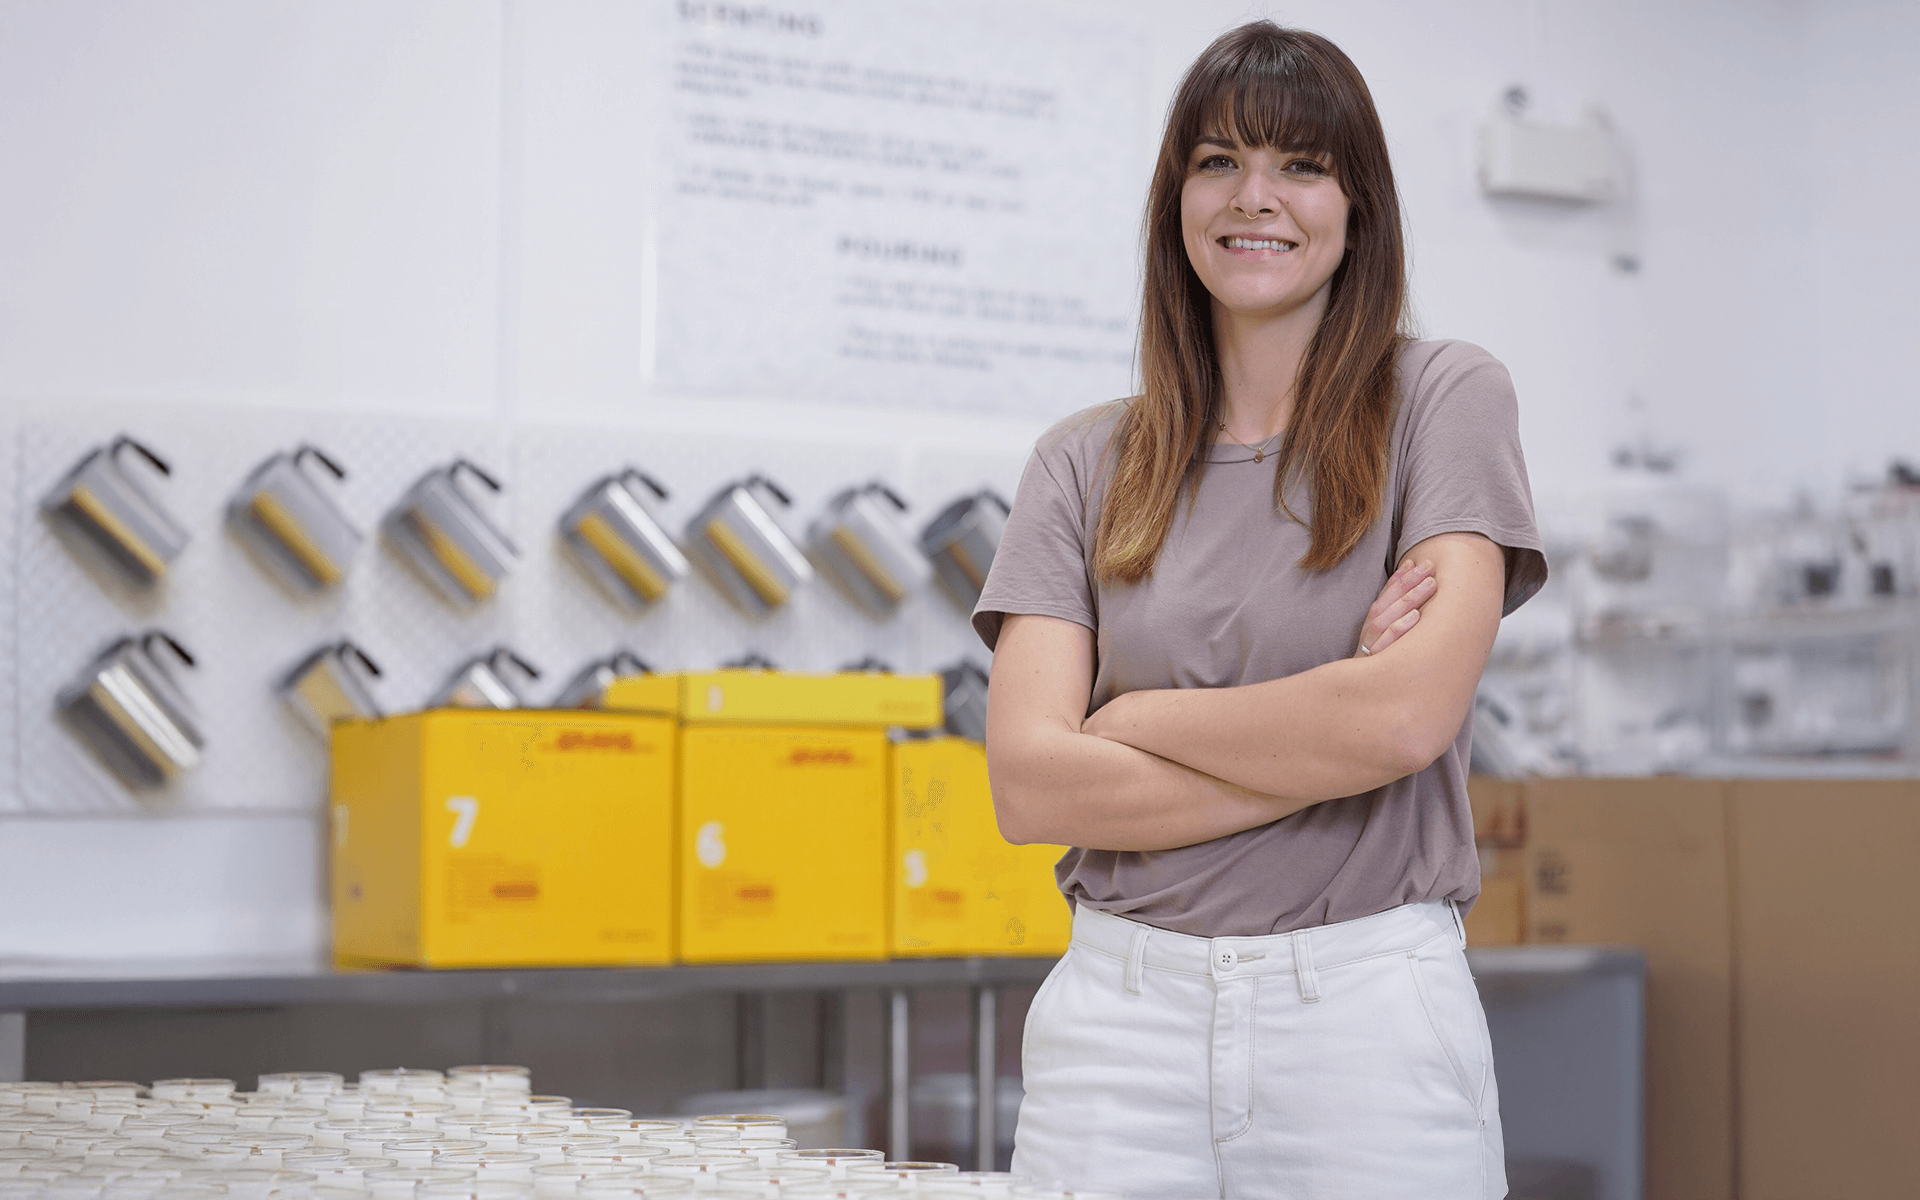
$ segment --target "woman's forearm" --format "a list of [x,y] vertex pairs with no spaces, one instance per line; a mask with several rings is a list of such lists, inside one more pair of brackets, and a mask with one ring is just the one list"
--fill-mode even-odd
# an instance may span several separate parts
[[1159,756],[1256,792],[1294,796],[1312,802],[1361,793],[1427,767],[1455,740],[1471,708],[1474,692],[1498,627],[1505,565],[1500,547],[1476,534],[1446,534],[1424,541],[1414,552],[1434,561],[1438,591],[1415,626],[1384,653],[1332,662],[1289,677],[1238,687],[1139,691],[1120,696],[1087,719],[1081,730]]
[[1368,664],[1343,661],[1281,680],[1241,687],[1140,691],[1121,696],[1088,719],[1084,731],[1249,789],[1283,789],[1312,802],[1364,792],[1421,769],[1417,750],[1408,746],[1400,704],[1364,679]]
[[995,805],[1003,834],[1014,842],[1044,842],[1098,849],[1140,851],[1169,849],[1202,842],[1270,823],[1306,806],[1309,802],[1261,794],[1119,742],[1061,727],[1036,731],[1030,736],[989,740],[989,768]]

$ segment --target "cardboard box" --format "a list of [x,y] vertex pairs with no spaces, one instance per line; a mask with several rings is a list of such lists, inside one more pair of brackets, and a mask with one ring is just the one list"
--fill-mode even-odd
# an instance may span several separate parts
[[332,745],[333,850],[331,868],[335,959],[343,965],[396,964],[459,966],[659,964],[672,961],[674,722],[664,717],[614,713],[441,710],[334,726]]
[[1740,1195],[1747,1200],[1799,1200],[1804,1197],[1906,1198],[1919,1191],[1911,1146],[1920,1126],[1920,907],[1913,882],[1920,862],[1920,780],[1892,781],[1738,781],[1731,785],[1735,865]]
[[1468,778],[1468,792],[1472,813],[1476,845],[1483,849],[1517,850],[1524,846],[1527,839],[1525,782],[1475,775]]
[[1057,956],[1065,952],[1071,935],[1071,909],[1058,889],[1053,867],[1066,848],[1048,845],[1011,845],[1000,834],[989,788],[984,747],[954,736],[895,743],[892,768],[891,950],[898,957],[1021,955]]
[[888,741],[884,730],[794,726],[689,725],[682,730],[678,847],[680,880],[679,955],[688,962],[885,958],[886,954]]
[[1726,1200],[1735,1193],[1735,1120],[1733,1085],[1733,912],[1731,903],[1726,785],[1718,781],[1670,778],[1538,780],[1527,786],[1526,915],[1529,942],[1636,944],[1648,959],[1646,1200]]
[[1464,917],[1464,925],[1468,945],[1473,947],[1519,945],[1526,939],[1525,864],[1523,851],[1515,849],[1481,849],[1479,853],[1481,872],[1481,893]]

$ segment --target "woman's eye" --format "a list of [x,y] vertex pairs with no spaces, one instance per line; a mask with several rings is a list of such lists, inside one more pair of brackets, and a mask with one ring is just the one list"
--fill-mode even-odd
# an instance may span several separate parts
[[1235,165],[1232,159],[1225,155],[1215,154],[1202,159],[1197,166],[1198,170],[1206,172],[1229,170]]
[[1302,175],[1318,176],[1327,174],[1327,168],[1319,162],[1311,159],[1295,159],[1290,162],[1287,168],[1289,172]]

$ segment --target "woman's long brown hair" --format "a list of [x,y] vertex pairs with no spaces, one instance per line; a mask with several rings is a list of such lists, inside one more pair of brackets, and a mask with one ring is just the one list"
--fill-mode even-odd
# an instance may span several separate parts
[[1128,404],[1115,435],[1116,455],[1095,541],[1094,572],[1104,581],[1137,582],[1150,574],[1171,526],[1182,488],[1199,480],[1223,404],[1223,383],[1213,335],[1212,299],[1192,267],[1182,238],[1181,199],[1191,153],[1202,137],[1226,131],[1243,144],[1325,155],[1350,205],[1345,258],[1332,277],[1329,302],[1301,363],[1290,420],[1278,448],[1275,504],[1299,520],[1284,498],[1289,481],[1300,472],[1309,484],[1311,542],[1300,567],[1320,571],[1341,563],[1380,515],[1384,500],[1406,285],[1400,209],[1382,126],[1363,78],[1348,56],[1321,36],[1259,20],[1217,38],[1189,69],[1170,107],[1145,214],[1145,277],[1140,346],[1142,394]]

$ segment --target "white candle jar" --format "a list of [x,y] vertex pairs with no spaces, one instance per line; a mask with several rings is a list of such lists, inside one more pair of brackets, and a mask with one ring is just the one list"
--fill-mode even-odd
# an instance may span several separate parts
[[371,1143],[376,1150],[381,1141],[395,1139],[411,1129],[411,1125],[404,1119],[396,1118],[330,1118],[316,1122],[313,1131],[314,1140],[320,1147],[347,1148],[347,1135],[358,1133],[386,1133],[392,1136]]
[[697,1191],[710,1190],[719,1186],[718,1173],[729,1168],[750,1167],[757,1165],[750,1156],[741,1154],[694,1154],[669,1155],[653,1160],[648,1166],[648,1174],[656,1177],[688,1179],[694,1181]]
[[785,1189],[802,1184],[825,1184],[831,1180],[830,1172],[823,1168],[795,1166],[762,1166],[731,1168],[719,1173],[719,1186],[728,1189],[757,1192],[765,1197],[779,1197],[786,1194]]
[[533,1168],[541,1163],[540,1155],[529,1151],[509,1150],[474,1150],[443,1155],[436,1165],[475,1170],[478,1180],[518,1183],[531,1186]]
[[532,1169],[532,1177],[536,1196],[553,1200],[564,1200],[577,1194],[579,1184],[586,1179],[638,1179],[643,1175],[639,1168],[615,1164],[575,1163],[542,1163]]
[[394,1167],[368,1171],[365,1175],[365,1185],[373,1200],[411,1200],[418,1186],[422,1184],[476,1179],[476,1173],[470,1169],[439,1166],[424,1167]]
[[429,1081],[437,1085],[445,1080],[445,1074],[437,1069],[399,1068],[371,1069],[360,1072],[358,1079],[362,1091],[370,1093],[398,1094],[405,1090],[405,1084],[411,1082]]
[[816,1149],[798,1149],[782,1152],[778,1157],[778,1162],[795,1165],[821,1167],[828,1170],[832,1179],[838,1181],[847,1178],[847,1169],[851,1164],[864,1162],[879,1163],[886,1161],[881,1151],[861,1148],[820,1148]]
[[638,1145],[644,1140],[657,1140],[668,1139],[684,1133],[685,1125],[676,1121],[649,1119],[626,1119],[622,1120],[598,1120],[589,1122],[588,1131],[614,1135],[622,1145]]
[[223,1101],[229,1099],[235,1091],[234,1080],[219,1078],[177,1078],[156,1081],[152,1084],[151,1093],[154,1099],[173,1101]]

